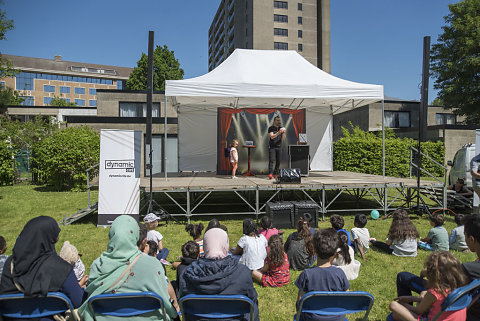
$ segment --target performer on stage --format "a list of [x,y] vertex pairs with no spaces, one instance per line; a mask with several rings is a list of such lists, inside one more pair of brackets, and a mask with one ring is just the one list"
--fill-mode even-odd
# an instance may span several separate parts
[[[281,128],[281,120],[279,116],[274,117],[274,124],[268,128],[269,140],[269,176],[268,174],[269,179],[272,179],[274,174],[277,175],[279,169],[281,157],[281,149],[282,139],[286,139],[286,132],[285,128]],[[273,169],[273,164],[275,158],[275,169]]]

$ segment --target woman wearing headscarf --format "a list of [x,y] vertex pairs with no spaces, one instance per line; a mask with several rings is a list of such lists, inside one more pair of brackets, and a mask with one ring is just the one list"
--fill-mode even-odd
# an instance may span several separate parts
[[18,237],[12,251],[12,255],[6,261],[3,271],[0,284],[0,294],[17,293],[21,292],[28,296],[36,297],[41,296],[46,296],[48,292],[62,292],[70,298],[74,307],[78,307],[83,303],[84,291],[81,286],[86,282],[86,278],[78,282],[73,271],[73,266],[65,261],[57,255],[55,248],[55,244],[58,240],[60,229],[57,223],[53,218],[45,216],[40,216],[29,220]]
[[[231,256],[227,256],[229,247],[229,243],[228,234],[223,230],[219,228],[213,228],[204,233],[204,256],[187,267],[180,277],[179,286],[179,298],[191,294],[218,295],[244,295],[255,301],[255,320],[259,320],[258,312],[257,293],[253,285],[251,271],[244,265],[238,263],[238,260]],[[246,314],[242,320],[250,320],[249,314]],[[193,316],[189,316],[188,320],[197,320]]]
[[[163,267],[159,261],[155,258],[141,253],[137,245],[139,238],[139,227],[137,222],[131,217],[127,215],[121,215],[114,220],[109,232],[109,242],[106,251],[91,264],[89,279],[86,291],[91,296],[109,293],[131,293],[149,291],[154,292],[161,296],[164,302],[168,320],[175,318],[177,316],[177,312],[170,302],[167,290],[167,281]],[[129,317],[128,320],[163,320],[161,311],[156,311],[135,317]],[[80,308],[79,312],[84,321],[89,321],[95,319],[85,302]],[[124,320],[124,318],[118,317],[95,315],[96,321],[107,320]]]

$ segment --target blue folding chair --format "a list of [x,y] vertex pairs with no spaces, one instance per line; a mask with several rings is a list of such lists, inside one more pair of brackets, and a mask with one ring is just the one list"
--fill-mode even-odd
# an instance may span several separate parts
[[88,301],[88,306],[92,314],[93,315],[98,314],[110,316],[127,317],[140,315],[156,311],[161,310],[163,316],[163,320],[167,320],[165,308],[163,299],[157,294],[153,292],[141,292],[137,293],[128,293],[106,294],[97,295],[89,298]]
[[433,321],[437,320],[443,312],[453,311],[457,311],[466,308],[470,305],[473,296],[477,294],[480,287],[480,279],[476,279],[467,285],[456,289],[449,294],[441,304],[441,311],[431,320]]
[[248,313],[250,314],[250,321],[254,321],[254,311],[255,303],[248,297],[241,295],[200,295],[190,294],[180,299],[179,304],[183,320],[186,321],[190,318],[187,316],[192,315],[198,317],[210,319],[222,319],[239,317]]
[[[8,294],[0,295],[0,315],[9,318],[39,318],[53,315],[63,313],[69,310],[73,311],[74,308],[69,298],[65,294],[58,292],[49,292],[46,297],[25,297],[23,293],[13,294]],[[76,316],[72,313],[73,318],[76,320]]]
[[324,316],[337,316],[361,312],[366,311],[363,321],[367,319],[374,302],[374,297],[370,293],[361,291],[353,291],[349,292],[339,291],[313,291],[305,294],[299,301],[297,313],[294,317],[294,320],[301,321],[302,313],[309,313]]

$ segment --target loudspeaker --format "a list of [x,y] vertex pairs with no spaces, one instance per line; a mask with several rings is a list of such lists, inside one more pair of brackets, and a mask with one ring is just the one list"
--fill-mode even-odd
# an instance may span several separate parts
[[279,183],[291,183],[300,184],[301,182],[301,174],[300,169],[296,168],[291,168],[287,169],[279,169],[279,172],[277,176],[276,182]]
[[294,228],[293,217],[293,211],[294,207],[291,202],[266,202],[266,215],[270,218],[272,222],[272,226],[276,228]]
[[311,215],[312,219],[311,226],[316,228],[317,226],[318,228],[318,219],[319,205],[316,203],[312,201],[300,201],[298,202],[290,202],[293,204],[294,208],[294,222],[298,222],[298,221],[305,213],[309,213]]
[[309,176],[309,145],[288,145],[289,157],[289,168],[299,168],[302,176]]

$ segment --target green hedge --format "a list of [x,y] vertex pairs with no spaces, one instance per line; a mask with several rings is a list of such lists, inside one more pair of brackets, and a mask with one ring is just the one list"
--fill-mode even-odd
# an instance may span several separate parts
[[99,134],[89,127],[83,126],[59,130],[44,139],[36,145],[33,151],[33,172],[38,175],[40,182],[53,185],[59,190],[82,190],[86,188],[86,175],[85,170],[99,162],[100,139]]
[[14,163],[13,154],[12,150],[8,148],[9,145],[2,135],[0,138],[0,186],[5,185],[12,185],[14,177]]
[[[357,127],[352,128],[350,133],[350,131],[342,127],[343,137],[334,143],[334,170],[343,171],[349,171],[379,175],[382,175],[382,139],[373,133],[363,131]],[[387,129],[386,134],[385,147],[386,163],[386,175],[397,177],[409,177],[410,147],[418,148],[418,142],[409,138],[396,138],[392,131]],[[422,152],[441,164],[443,164],[445,155],[444,145],[442,141],[434,142],[429,141],[421,144]],[[421,167],[437,177],[444,177],[444,169],[423,157]]]

